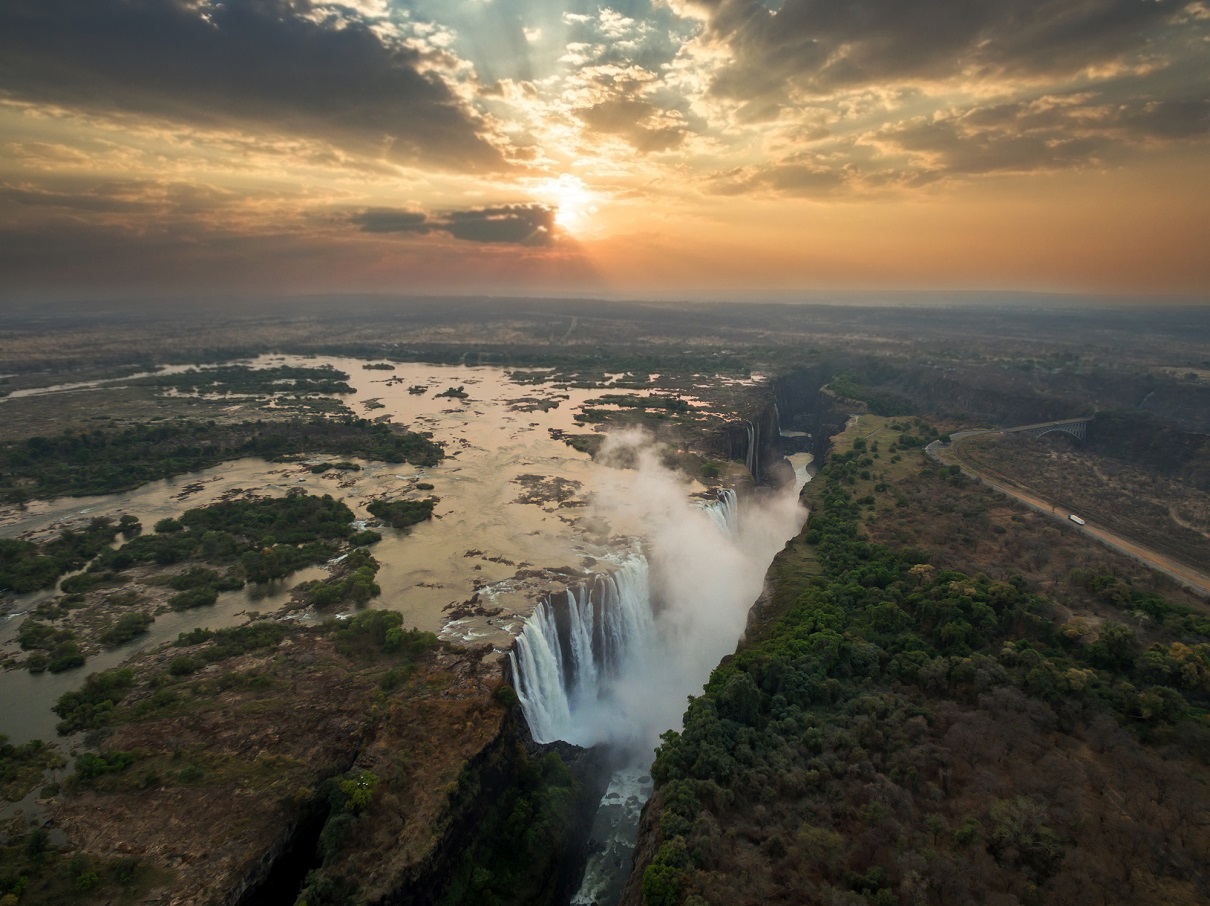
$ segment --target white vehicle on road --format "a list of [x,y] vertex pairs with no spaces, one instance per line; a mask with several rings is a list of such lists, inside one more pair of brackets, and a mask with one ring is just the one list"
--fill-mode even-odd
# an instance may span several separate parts
[[1073,522],[1079,525],[1085,525],[1086,521],[1078,515],[1072,514],[1067,517]]

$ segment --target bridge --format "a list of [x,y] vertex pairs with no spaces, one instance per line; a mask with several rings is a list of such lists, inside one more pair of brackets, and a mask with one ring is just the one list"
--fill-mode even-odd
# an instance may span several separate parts
[[1086,429],[1093,416],[1081,418],[1053,421],[1002,429],[1000,433],[1004,434],[1017,433],[1026,433],[1036,438],[1048,433],[1058,431],[1066,433],[1082,441],[1086,440]]

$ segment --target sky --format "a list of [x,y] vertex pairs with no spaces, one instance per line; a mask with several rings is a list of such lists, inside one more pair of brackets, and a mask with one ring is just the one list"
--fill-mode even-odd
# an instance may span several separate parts
[[789,298],[800,292],[906,289],[1210,295],[1210,0],[613,0],[5,0],[0,5],[0,298],[366,292]]

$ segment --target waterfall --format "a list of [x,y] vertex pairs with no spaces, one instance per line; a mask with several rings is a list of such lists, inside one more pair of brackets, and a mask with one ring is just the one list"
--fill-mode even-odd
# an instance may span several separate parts
[[[612,699],[613,685],[629,668],[637,668],[656,643],[658,634],[647,560],[638,546],[617,559],[617,568],[582,585],[545,597],[526,620],[509,659],[515,688],[534,739],[544,743],[560,739],[583,745],[615,740],[626,719],[624,703]],[[734,541],[739,535],[739,505],[734,489],[720,490],[718,500],[700,507],[724,539]]]
[[760,452],[761,429],[759,421],[748,420],[746,424],[747,441],[748,443],[745,455],[745,465],[755,481],[759,482],[761,469]]
[[587,745],[601,740],[592,738],[597,729],[574,719],[607,693],[610,681],[619,675],[632,655],[646,644],[654,633],[654,619],[648,587],[648,563],[638,550],[628,553],[613,572],[597,577],[590,583],[543,599],[528,619],[509,658],[516,690],[534,739],[540,743],[562,739]]
[[709,504],[703,508],[723,533],[728,537],[734,539],[739,537],[739,511],[737,495],[733,489],[720,489],[718,502]]
[[747,438],[748,442],[745,458],[745,466],[754,479],[756,478],[757,458],[757,429],[755,425],[751,420],[746,423]]
[[[554,612],[544,600],[526,621],[526,630],[518,637],[516,646],[509,656],[517,692],[535,740],[545,742],[555,739],[570,725],[570,702],[564,687],[565,671],[554,618]],[[522,671],[518,669],[517,658],[518,654],[526,669]]]
[[[720,490],[717,500],[702,505],[684,497],[684,486],[670,482],[662,493],[649,471],[633,483],[638,493],[624,499],[647,518],[645,541],[617,559],[615,571],[544,599],[526,622],[510,657],[513,680],[533,738],[541,743],[560,739],[583,746],[608,744],[625,763],[613,776],[599,807],[592,834],[592,850],[580,888],[570,901],[576,906],[617,904],[627,877],[641,809],[652,787],[648,767],[662,731],[679,728],[687,697],[698,693],[721,657],[733,651],[745,625],[749,606],[759,596],[770,560],[799,529],[806,515],[794,490],[746,501],[742,516],[734,490]],[[749,461],[754,464],[759,427],[749,422]]]

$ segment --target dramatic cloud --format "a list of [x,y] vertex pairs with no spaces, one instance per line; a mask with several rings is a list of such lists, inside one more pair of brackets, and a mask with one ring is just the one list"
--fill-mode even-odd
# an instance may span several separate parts
[[[143,278],[226,286],[254,278],[266,286],[347,282],[378,288],[443,283],[522,292],[590,276],[618,292],[677,291],[684,279],[706,289],[863,284],[1113,286],[1131,271],[1137,286],[1210,286],[1204,251],[1193,241],[1210,212],[1200,186],[1210,179],[1210,84],[1206,77],[1210,0],[638,0],[0,0],[0,290],[37,283],[35,261],[89,292],[100,274],[143,291]],[[1019,274],[1025,262],[1050,261],[1047,275]],[[1148,222],[1151,246],[1144,251],[1132,223]]]
[[408,233],[422,235],[432,232],[436,226],[425,213],[407,210],[381,209],[372,209],[353,215],[349,221],[358,226],[363,232],[388,234],[395,233]]
[[1183,5],[1169,0],[1022,0],[1012,3],[971,3],[964,0],[872,0],[860,3],[837,3],[830,0],[788,0],[774,13],[760,0],[691,0],[686,7],[708,17],[707,38],[730,47],[734,57],[714,78],[714,92],[743,99],[795,89],[809,95],[826,95],[845,88],[888,82],[1052,77],[1111,62],[1146,48],[1150,32],[1166,24]]
[[130,112],[208,127],[233,127],[317,136],[397,159],[455,168],[498,167],[503,163],[497,150],[482,137],[483,122],[428,65],[422,47],[389,38],[358,17],[326,17],[308,0],[8,0],[0,6],[0,89],[15,98],[94,111]]
[[1150,142],[1203,137],[1210,133],[1210,102],[1166,102],[1162,101],[1098,104],[1087,98],[1047,99],[1031,103],[1013,103],[918,119],[888,127],[879,134],[889,144],[917,156],[923,155],[918,169],[948,174],[961,173],[1018,172],[1058,169],[1121,159],[1131,147]]
[[498,243],[531,246],[549,245],[553,238],[555,209],[540,204],[518,204],[451,212],[441,217],[430,218],[425,213],[407,210],[373,209],[353,215],[349,220],[364,232],[386,234],[394,233],[423,235],[433,232],[444,232],[460,240],[482,243]]

